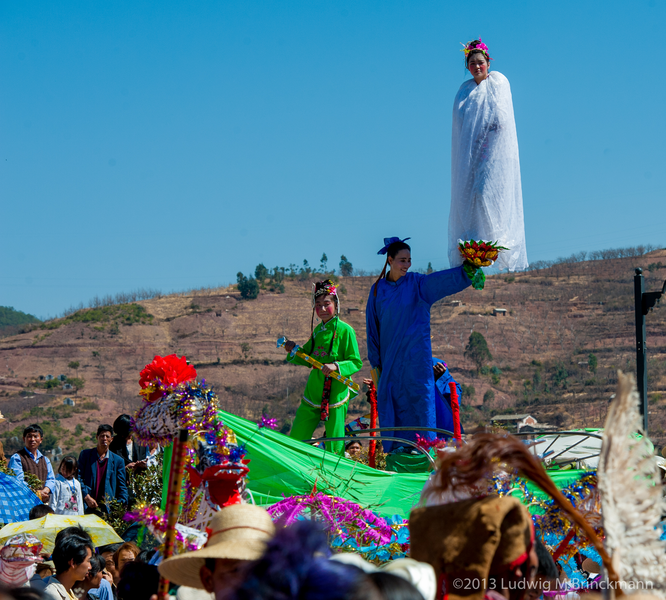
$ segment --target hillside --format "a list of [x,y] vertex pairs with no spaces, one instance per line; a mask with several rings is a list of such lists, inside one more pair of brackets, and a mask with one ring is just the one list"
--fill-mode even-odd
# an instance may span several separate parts
[[0,337],[7,335],[12,335],[21,332],[21,326],[28,325],[41,322],[35,316],[16,310],[12,307],[8,307],[0,306]]
[[[242,300],[235,286],[88,310],[36,326],[34,330],[0,340],[0,411],[11,418],[0,426],[0,437],[6,444],[12,430],[34,420],[50,422],[60,432],[69,431],[63,450],[74,450],[86,445],[96,426],[138,406],[138,371],[157,354],[175,353],[187,356],[202,378],[216,387],[223,408],[245,417],[258,418],[263,411],[279,420],[279,425],[287,431],[307,375],[306,369],[284,364],[284,350],[276,349],[275,340],[284,334],[302,344],[310,332],[310,281],[284,280],[284,294],[263,290],[256,300]],[[466,427],[487,423],[490,416],[502,412],[529,412],[539,420],[565,427],[602,425],[615,382],[615,369],[635,372],[633,294],[634,267],[644,267],[647,290],[659,289],[666,278],[665,250],[639,257],[562,264],[521,274],[490,276],[482,293],[471,289],[434,305],[432,313],[432,342],[435,355],[445,360],[467,392],[462,404]],[[666,442],[666,307],[661,306],[648,315],[650,434],[658,446]],[[365,333],[365,303],[373,277],[340,277],[343,318],[356,329],[362,356],[366,356]],[[479,372],[462,354],[472,331],[482,333],[494,358]],[[40,376],[63,374],[79,384],[70,390],[49,389]],[[350,418],[361,415],[367,407],[363,396],[352,403]],[[64,396],[75,398],[77,408],[61,406]],[[370,376],[366,358],[363,371],[354,379]],[[506,316],[492,316],[495,308],[506,309]]]

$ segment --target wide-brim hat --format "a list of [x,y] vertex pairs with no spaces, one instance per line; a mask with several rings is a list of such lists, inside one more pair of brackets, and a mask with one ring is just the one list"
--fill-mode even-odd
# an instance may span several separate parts
[[274,536],[275,527],[268,512],[263,508],[249,504],[237,504],[223,508],[214,515],[209,525],[210,531],[206,545],[199,550],[178,555],[165,560],[159,565],[158,570],[163,577],[176,584],[201,589],[203,585],[200,578],[200,570],[204,565],[206,559],[224,559],[254,561],[263,555],[267,542]]
[[439,581],[441,577],[447,587],[447,597],[451,600],[482,600],[485,594],[484,586],[471,585],[458,589],[452,584],[454,579],[467,579],[479,582],[487,581],[489,576],[514,568],[525,561],[533,544],[533,528],[529,511],[514,497],[488,496],[435,506],[413,509],[410,515],[410,553],[412,558],[432,565]]

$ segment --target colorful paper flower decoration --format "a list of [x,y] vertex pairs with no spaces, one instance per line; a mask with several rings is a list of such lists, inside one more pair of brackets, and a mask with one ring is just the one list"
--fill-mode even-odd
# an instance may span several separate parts
[[509,249],[501,246],[496,242],[491,242],[480,240],[459,241],[459,250],[464,260],[470,263],[477,268],[482,267],[487,267],[493,264],[497,259],[499,252]]
[[140,385],[142,389],[140,393],[145,397],[147,401],[152,402],[161,397],[170,393],[181,384],[192,380],[196,378],[196,371],[194,367],[188,364],[185,357],[178,357],[174,354],[163,357],[159,356],[155,356],[152,362],[143,369],[140,374]]

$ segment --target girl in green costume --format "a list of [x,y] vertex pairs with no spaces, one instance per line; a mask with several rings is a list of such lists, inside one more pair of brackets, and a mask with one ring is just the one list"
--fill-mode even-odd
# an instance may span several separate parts
[[[297,411],[289,436],[302,441],[310,439],[320,421],[325,421],[326,437],[343,437],[349,399],[353,393],[346,385],[328,376],[333,371],[338,371],[341,375],[349,377],[363,368],[355,333],[352,327],[339,319],[339,300],[335,286],[330,280],[314,283],[313,298],[313,312],[311,326],[311,336],[301,350],[323,364],[323,369],[311,369],[301,403]],[[340,455],[344,455],[344,441],[326,443],[326,449]],[[309,363],[295,355],[287,357],[287,361],[312,368]],[[295,342],[287,341],[284,346],[289,353],[294,348]],[[313,327],[315,311],[321,322],[317,327]]]

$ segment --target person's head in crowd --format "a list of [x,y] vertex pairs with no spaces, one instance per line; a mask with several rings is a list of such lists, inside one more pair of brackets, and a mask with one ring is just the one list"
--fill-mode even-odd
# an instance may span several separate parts
[[[74,533],[64,536],[57,540],[52,554],[52,558],[56,568],[56,578],[63,587],[69,592],[76,583],[84,580],[91,568],[91,559],[95,552],[94,547],[89,537],[86,538]],[[53,584],[52,582],[46,589],[47,593]]]
[[234,590],[229,590],[225,593],[218,593],[217,600],[271,600],[275,598],[315,598],[319,600],[383,600],[380,592],[367,573],[353,565],[327,559],[330,552],[325,535],[314,522],[300,521],[279,531],[268,544],[266,551],[260,559],[249,565],[243,579]]
[[31,587],[15,587],[8,592],[12,595],[4,595],[0,590],[0,600],[46,600],[46,596],[38,589]]
[[31,452],[34,455],[41,444],[43,440],[44,434],[43,429],[37,424],[32,424],[25,428],[23,432],[23,441],[25,448]]
[[538,566],[533,587],[526,592],[525,600],[535,600],[540,597],[544,591],[552,591],[557,589],[557,581],[559,574],[558,569],[552,556],[544,544],[537,538],[535,540],[535,549],[538,560]]
[[135,561],[148,564],[155,554],[157,549],[148,549],[146,550],[142,550],[137,557]]
[[220,593],[233,587],[241,580],[244,569],[248,562],[259,559],[266,548],[266,544],[274,535],[275,527],[268,512],[263,508],[249,504],[239,504],[225,507],[216,513],[211,520],[209,527],[211,531],[206,546],[198,551],[181,554],[163,561],[159,567],[160,574],[173,583],[193,588],[204,589],[208,592]]
[[122,441],[126,441],[130,437],[131,433],[131,416],[127,414],[122,414],[117,417],[113,424],[113,430],[117,438],[118,438]]
[[68,480],[72,480],[77,475],[78,469],[78,462],[76,458],[72,456],[65,456],[61,461],[58,469],[58,473]]
[[92,539],[88,533],[84,528],[78,525],[65,528],[61,530],[56,534],[55,542],[56,546],[61,540],[71,536],[76,536],[88,542],[92,545]]
[[[435,600],[437,595],[438,585],[436,574],[432,566],[428,563],[420,562],[410,558],[402,558],[390,561],[382,566],[380,570],[387,573],[398,576],[412,584],[420,593],[424,600]],[[381,585],[377,585],[381,590]]]
[[149,600],[158,590],[160,576],[156,566],[134,561],[127,564],[122,571],[120,580],[117,587],[118,600]]
[[50,564],[41,563],[37,565],[35,570],[36,574],[40,576],[43,579],[54,575],[53,569]]
[[[423,496],[424,501],[438,504],[413,509],[410,515],[410,554],[413,559],[430,563],[445,586],[449,600],[482,600],[487,590],[493,590],[512,600],[521,600],[534,581],[538,564],[533,524],[529,512],[515,497],[486,495],[487,486],[496,464],[501,461],[511,467],[531,468],[532,463],[539,467],[520,441],[515,438],[490,434],[480,434],[454,453],[440,454],[437,472],[432,479],[433,484]],[[454,580],[461,577],[481,583],[473,589],[455,589]]]
[[368,574],[368,577],[377,588],[383,600],[424,600],[422,595],[410,582],[403,578],[388,572],[382,571],[378,571]]
[[140,554],[140,550],[134,542],[125,542],[114,552],[113,558],[117,571],[122,577],[122,571],[126,564],[135,561]]
[[49,506],[45,504],[39,504],[32,507],[29,513],[29,520],[38,519],[43,517],[49,514],[55,514],[55,511]]
[[112,583],[118,584],[117,583],[119,579],[119,574],[115,564],[114,557],[115,552],[122,546],[122,543],[116,543],[103,546],[99,548],[99,554],[106,559],[106,571],[112,576]]
[[360,441],[354,440],[355,441],[348,442],[346,446],[345,450],[350,457],[355,457],[359,456],[362,450],[362,445]]
[[103,572],[106,562],[103,557],[94,554],[90,559],[90,569],[85,578],[76,586],[87,592],[92,589],[96,589],[100,586],[103,576]]
[[101,424],[98,428],[96,433],[97,445],[97,450],[100,456],[104,456],[107,452],[109,448],[111,442],[113,438],[113,429],[110,425],[106,424]]

